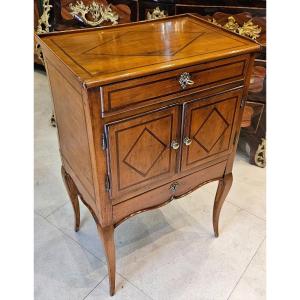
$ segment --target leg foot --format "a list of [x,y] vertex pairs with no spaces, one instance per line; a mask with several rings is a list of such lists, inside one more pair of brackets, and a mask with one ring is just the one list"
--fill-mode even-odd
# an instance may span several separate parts
[[105,251],[108,269],[109,282],[110,286],[110,295],[113,296],[115,292],[115,275],[116,271],[115,254],[114,233],[114,227],[113,225],[103,228],[98,224],[97,223],[97,228],[100,236],[103,242],[104,249]]
[[69,174],[65,171],[64,167],[62,165],[61,169],[62,177],[70,199],[73,207],[74,213],[75,218],[74,229],[76,232],[79,230],[80,224],[80,210],[78,196],[78,191],[76,186]]
[[219,228],[218,228],[220,212],[226,197],[231,187],[233,179],[231,172],[230,174],[225,175],[225,177],[219,181],[219,183],[216,194],[214,203],[213,212],[213,225],[215,236],[218,237],[219,235]]

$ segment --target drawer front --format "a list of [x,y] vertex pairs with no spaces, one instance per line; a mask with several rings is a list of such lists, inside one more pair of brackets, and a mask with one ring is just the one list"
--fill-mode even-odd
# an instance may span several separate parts
[[177,153],[171,146],[172,140],[178,140],[179,134],[179,108],[177,106],[149,113],[127,120],[121,121],[114,124],[107,125],[108,135],[108,159],[110,172],[111,186],[110,195],[112,199],[126,199],[144,191],[159,184],[161,180],[165,180],[172,177],[175,172]]
[[243,90],[239,89],[234,91],[226,92],[222,94],[193,102],[189,104],[185,105],[185,114],[184,131],[182,139],[182,153],[181,170],[185,171],[193,168],[224,155],[228,154],[232,151],[234,138],[237,126],[238,114],[240,107],[241,98]]
[[[197,65],[155,75],[147,76],[146,77],[108,85],[101,88],[102,98],[102,113],[112,112],[118,110],[126,110],[153,104],[158,98],[163,97],[163,100],[168,100],[177,96],[204,88],[214,87],[223,84],[244,79],[247,68],[247,63],[249,58],[246,54],[238,57]],[[180,76],[184,73],[189,73],[190,79],[193,83],[183,88],[179,82]]]
[[140,196],[135,197],[123,202],[117,204],[113,206],[113,218],[115,223],[118,223],[133,214],[146,210],[157,207],[175,198],[179,198],[192,191],[198,188],[202,184],[208,181],[218,179],[222,177],[224,173],[227,161],[223,161],[186,176],[163,185]]

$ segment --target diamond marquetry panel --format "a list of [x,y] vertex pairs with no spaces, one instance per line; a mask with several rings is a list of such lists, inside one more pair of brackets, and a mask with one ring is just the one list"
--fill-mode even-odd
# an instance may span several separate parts
[[[205,101],[200,101],[190,104],[187,109],[188,113],[186,128],[186,135],[192,139],[191,145],[183,148],[182,167],[183,170],[199,165],[217,157],[226,154],[230,149],[232,147],[231,142],[236,106],[238,99],[237,92],[230,92],[222,95],[209,98]],[[229,94],[236,94],[234,96],[229,97]]]
[[175,172],[177,152],[171,149],[170,145],[172,140],[178,138],[178,107],[173,107],[131,119],[110,125],[108,129],[109,135],[109,143],[110,169],[112,181],[112,198],[118,197],[125,198],[134,195],[139,192],[142,188],[149,189],[149,186],[157,185],[161,184],[162,180],[173,176]]
[[[159,158],[167,146],[154,134],[146,127],[141,134],[135,142],[123,161],[125,163],[131,168],[140,174],[144,177],[146,176]],[[142,155],[147,153],[147,159]]]
[[[197,132],[193,137],[196,142],[208,153],[211,151],[214,146],[222,136],[229,125],[228,123],[217,109],[214,108],[211,112],[207,119],[206,119]],[[213,133],[214,131],[214,134],[210,134]]]

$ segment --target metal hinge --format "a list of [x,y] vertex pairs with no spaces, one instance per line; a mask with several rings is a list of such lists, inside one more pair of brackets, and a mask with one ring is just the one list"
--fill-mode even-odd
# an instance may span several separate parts
[[105,179],[105,189],[107,192],[110,191],[110,179],[108,174],[106,174]]
[[244,107],[245,103],[246,103],[247,97],[243,97],[240,104],[240,108]]
[[107,149],[107,139],[105,131],[104,132],[102,135],[101,141],[102,145],[102,149],[105,150]]

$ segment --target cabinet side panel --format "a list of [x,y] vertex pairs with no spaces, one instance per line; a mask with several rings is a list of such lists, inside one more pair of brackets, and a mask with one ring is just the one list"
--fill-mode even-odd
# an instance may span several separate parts
[[93,181],[91,161],[89,147],[85,117],[82,99],[82,95],[77,91],[51,63],[47,62],[47,72],[49,77],[54,105],[55,115],[57,125],[60,149],[61,156],[68,164],[76,175],[81,184],[91,197],[90,198],[94,199],[95,194],[93,186]]

